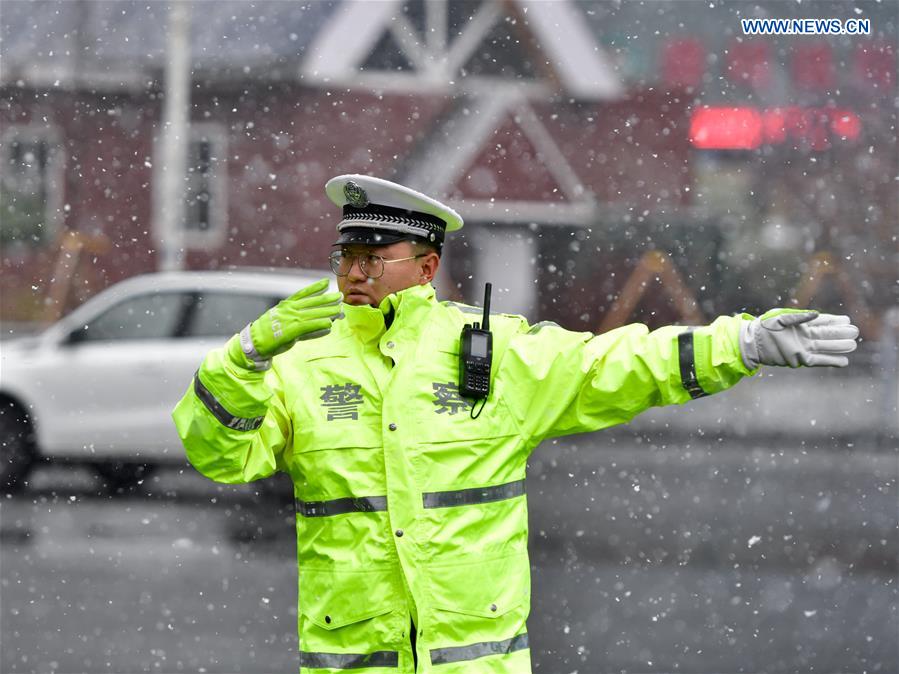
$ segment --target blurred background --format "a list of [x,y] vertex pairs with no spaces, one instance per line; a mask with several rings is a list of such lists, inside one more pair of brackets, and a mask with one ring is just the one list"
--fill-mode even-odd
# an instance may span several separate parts
[[[800,305],[853,316],[863,340],[847,371],[765,372],[724,395],[647,413],[624,428],[547,443],[533,454],[529,479],[534,597],[530,629],[536,672],[898,672],[899,468],[899,176],[896,1],[810,2],[450,0],[134,2],[4,0],[0,6],[0,323],[0,447],[6,493],[0,506],[0,669],[4,672],[267,672],[296,670],[296,581],[290,485],[286,478],[237,487],[216,486],[191,472],[165,418],[204,353],[294,286],[325,268],[339,214],[322,189],[334,174],[365,173],[397,181],[446,201],[465,217],[465,229],[447,242],[436,287],[441,298],[479,304],[484,282],[494,283],[494,308],[597,333],[631,322],[699,324],[721,314]],[[831,18],[868,21],[864,35],[743,35],[742,18]],[[179,349],[186,374],[159,369]],[[159,409],[125,410],[144,391]]]

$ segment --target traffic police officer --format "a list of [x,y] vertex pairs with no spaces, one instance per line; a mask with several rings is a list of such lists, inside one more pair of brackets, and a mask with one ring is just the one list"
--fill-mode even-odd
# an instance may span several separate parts
[[460,215],[434,199],[394,183],[368,176],[344,175],[327,182],[326,195],[344,210],[331,262],[341,292],[327,292],[327,279],[307,287],[274,307],[205,358],[173,416],[191,463],[205,476],[224,483],[250,482],[283,470],[292,478],[295,492],[299,593],[300,670],[302,674],[348,670],[365,673],[524,674],[531,671],[527,620],[530,596],[525,470],[530,452],[545,438],[595,430],[626,422],[650,406],[677,404],[727,389],[762,365],[846,366],[858,332],[847,317],[778,308],[758,318],[748,315],[722,316],[708,326],[649,329],[636,323],[600,335],[569,331],[549,322],[530,325],[520,316],[500,314],[490,317],[493,345],[489,395],[478,415],[459,391],[460,331],[480,317],[480,308],[438,301],[431,283],[437,270],[445,234],[462,228]]

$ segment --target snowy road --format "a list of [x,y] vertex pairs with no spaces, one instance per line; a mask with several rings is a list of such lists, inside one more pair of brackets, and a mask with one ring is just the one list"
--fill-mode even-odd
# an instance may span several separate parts
[[[842,448],[715,447],[713,441],[663,448],[602,435],[538,449],[529,478],[534,598],[530,628],[535,671],[554,674],[616,672],[899,672],[897,597],[897,455]],[[108,498],[97,494],[92,476],[81,468],[41,468],[31,492],[4,501],[0,510],[0,635],[2,672],[296,672],[295,571],[289,509],[251,497],[251,487],[220,487],[186,471],[166,470],[146,482],[138,495]]]

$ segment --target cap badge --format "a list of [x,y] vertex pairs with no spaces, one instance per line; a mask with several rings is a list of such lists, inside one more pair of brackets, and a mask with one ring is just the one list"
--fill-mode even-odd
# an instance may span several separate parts
[[356,208],[365,208],[369,203],[367,195],[364,189],[352,181],[347,181],[344,187],[344,194],[349,204],[350,205]]

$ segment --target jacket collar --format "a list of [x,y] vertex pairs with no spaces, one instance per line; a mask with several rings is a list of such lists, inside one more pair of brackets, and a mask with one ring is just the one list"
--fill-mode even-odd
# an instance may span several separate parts
[[[379,339],[387,330],[393,333],[401,330],[405,338],[414,337],[423,331],[425,322],[423,318],[436,303],[436,295],[433,286],[427,284],[414,286],[386,296],[377,308],[366,305],[343,305],[342,309],[349,329],[355,337],[365,342]],[[386,318],[392,313],[392,319],[388,328]]]

